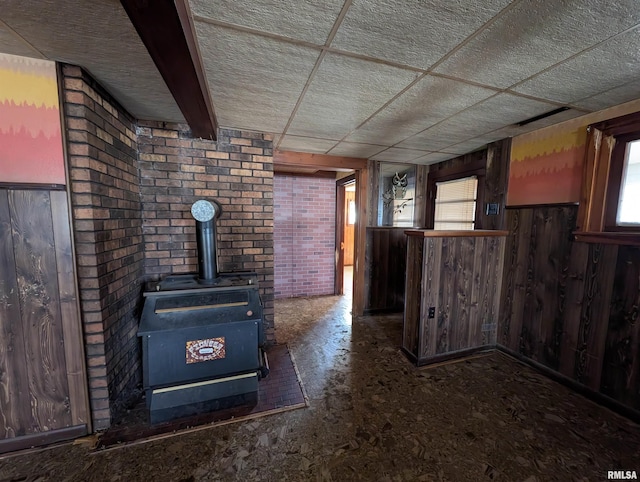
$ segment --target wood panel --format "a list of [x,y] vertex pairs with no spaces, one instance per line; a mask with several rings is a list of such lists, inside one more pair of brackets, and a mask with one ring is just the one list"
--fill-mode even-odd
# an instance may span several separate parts
[[29,400],[27,361],[21,319],[19,294],[17,286],[14,251],[8,195],[8,191],[0,189],[0,347],[0,407],[2,414],[0,418],[0,438],[13,438],[28,433],[31,428],[31,414]]
[[369,212],[367,204],[369,193],[369,171],[366,167],[356,171],[355,175],[356,179],[356,204],[358,211],[356,216],[355,235],[354,269],[353,272],[354,279],[352,313],[354,317],[362,316],[364,312],[365,302],[365,269],[366,229]]
[[[423,240],[411,236],[407,241],[407,258],[408,262],[406,276],[406,300],[421,300],[421,295],[423,283]],[[403,328],[403,347],[405,351],[412,355],[416,361],[419,357],[419,346],[423,345],[419,341],[420,320],[422,316],[421,311],[424,304],[417,302],[405,303],[404,309]]]
[[501,296],[499,343],[508,349],[572,379],[593,391],[599,391],[630,407],[640,408],[640,339],[637,320],[640,303],[640,248],[607,244],[576,242],[572,233],[576,228],[578,207],[574,206],[542,206],[530,208],[507,209],[507,223],[510,233],[505,245],[504,284]]
[[509,138],[488,145],[487,149],[486,168],[486,172],[484,182],[483,203],[497,203],[499,206],[499,211],[497,215],[486,215],[486,210],[482,209],[482,218],[479,224],[483,229],[490,229],[495,230],[504,229],[505,225],[505,210],[511,146],[511,139]]
[[[424,241],[424,245],[421,249],[421,258],[408,259],[408,268],[424,259],[423,263],[415,268],[423,271],[420,285],[410,288],[417,291],[411,292],[411,298],[407,295],[408,300],[420,300],[417,324],[421,324],[420,333],[420,347],[419,358],[425,358],[437,354],[439,318],[429,318],[429,308],[433,306],[437,312],[441,304],[440,282],[443,246],[442,248],[443,238],[432,238]],[[418,242],[420,238],[409,237],[410,242]],[[406,305],[414,305],[414,302],[409,301]]]
[[578,334],[578,343],[576,349],[575,379],[580,382],[595,390],[600,389],[600,382],[605,341],[608,325],[612,292],[612,287],[615,271],[618,246],[612,245],[590,244],[589,249],[589,255],[584,280],[585,285]]
[[74,254],[72,247],[67,193],[63,192],[51,192],[51,204],[55,250],[56,266],[59,288],[62,330],[64,339],[64,349],[71,415],[73,425],[90,424],[90,417],[88,395],[88,389],[86,379],[85,354],[83,349],[84,343],[78,297],[77,297]]
[[608,328],[604,349],[601,384],[600,390],[611,397],[635,408],[640,410],[640,399],[634,395],[640,393],[640,319],[640,248],[635,247],[621,246],[619,250],[616,266]]
[[[423,236],[415,233],[409,237],[407,289],[405,307],[405,339],[414,342],[414,335],[406,331],[418,329],[418,364],[425,364],[449,355],[489,346],[495,343],[503,264],[505,237],[481,236],[451,237],[445,236],[437,237]],[[417,272],[416,261],[422,261],[421,285],[419,292],[412,277]],[[423,243],[424,251],[421,260],[415,256],[417,242]],[[429,308],[435,309],[434,318],[429,317]],[[419,311],[418,323],[414,318]],[[414,317],[409,320],[408,313]]]
[[365,309],[367,313],[384,312],[402,312],[404,307],[407,248],[407,242],[404,228],[379,227],[381,228],[367,228],[367,235],[365,265]]
[[367,168],[367,159],[339,156],[301,152],[275,150],[273,154],[273,163],[282,167],[286,166],[297,167],[313,167],[317,169],[322,169],[348,172],[352,170],[361,170]]
[[[425,227],[433,228],[433,217],[435,210],[435,182],[456,179],[473,175],[478,176],[478,185],[476,219],[475,225],[477,229],[495,230],[504,229],[505,223],[505,207],[510,155],[511,139],[507,139],[488,145],[487,149],[468,154],[429,166],[424,204],[417,209],[423,217]],[[486,203],[498,203],[499,211],[497,215],[487,215],[485,209]]]
[[45,191],[9,191],[9,198],[17,278],[27,359],[27,368],[32,411],[32,431],[37,432],[72,425],[68,402],[69,396],[65,370],[64,345],[61,316],[51,210],[50,194]]
[[70,228],[66,193],[61,191],[33,190],[0,190],[0,330],[0,406],[2,413],[0,420],[0,439],[16,439],[73,427],[83,427],[84,433],[89,416],[81,330],[77,301]]

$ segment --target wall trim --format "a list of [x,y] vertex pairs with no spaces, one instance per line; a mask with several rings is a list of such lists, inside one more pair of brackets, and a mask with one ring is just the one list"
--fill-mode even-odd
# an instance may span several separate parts
[[19,190],[37,190],[58,191],[62,191],[66,190],[66,186],[59,184],[50,184],[28,183],[12,183],[0,182],[0,189]]
[[497,352],[523,363],[536,370],[542,374],[590,400],[636,423],[640,423],[640,412],[611,398],[610,397],[585,386],[570,378],[557,372],[554,370],[508,348],[498,343],[495,348]]
[[517,205],[509,205],[505,206],[505,209],[530,209],[539,208],[560,207],[564,207],[577,206],[580,204],[576,202],[569,202],[565,203],[557,203],[539,204]]
[[35,433],[8,439],[0,440],[0,454],[5,454],[12,452],[33,448],[33,447],[47,445],[74,439],[88,434],[87,425],[83,424],[81,425],[73,426],[47,432]]

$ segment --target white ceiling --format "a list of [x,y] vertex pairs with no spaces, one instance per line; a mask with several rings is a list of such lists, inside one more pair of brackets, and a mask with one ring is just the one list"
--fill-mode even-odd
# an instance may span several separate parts
[[[523,133],[640,97],[640,2],[636,0],[475,0],[188,0],[218,122],[222,126],[275,133],[277,148],[288,150],[428,164],[469,152],[493,141]],[[65,61],[85,66],[134,116],[159,120],[182,120],[181,114],[117,0],[55,2],[4,0],[0,14],[0,51]],[[517,122],[566,106],[565,111],[519,128]]]

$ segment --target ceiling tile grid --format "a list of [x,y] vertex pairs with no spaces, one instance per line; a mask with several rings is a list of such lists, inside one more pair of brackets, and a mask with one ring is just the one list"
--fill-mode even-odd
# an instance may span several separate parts
[[[196,37],[216,115],[221,126],[273,133],[281,149],[404,162],[431,163],[468,152],[495,141],[640,98],[640,11],[637,0],[602,1],[596,0],[339,0],[283,2],[272,0],[188,0],[196,31]],[[82,66],[137,118],[180,122],[185,120],[118,0],[19,1],[4,0],[0,12],[0,52],[47,58]],[[517,123],[563,106],[570,109],[521,127]]]
[[437,163],[454,157],[456,157],[448,153],[435,152],[429,153],[421,157],[417,158],[412,161],[413,163],[423,165],[429,165]]
[[360,124],[413,81],[416,76],[415,72],[394,67],[387,65],[339,55],[328,52],[310,84],[287,132],[296,135],[320,137],[339,140]]
[[371,157],[371,159],[382,161],[386,161],[409,162],[413,161],[418,158],[422,157],[430,152],[423,150],[399,148],[395,147],[391,147]]
[[287,134],[281,139],[279,147],[280,150],[299,151],[324,154],[329,151],[332,147],[336,145],[336,141],[334,140],[316,138],[292,135]]
[[0,20],[0,44],[2,53],[20,56],[40,58],[44,58],[44,56],[34,48],[27,43],[9,28],[9,27]]
[[572,103],[574,106],[594,111],[602,110],[608,107],[625,103],[640,98],[640,78],[625,84],[587,98]]
[[388,147],[387,146],[347,142],[344,141],[339,143],[329,151],[326,153],[330,155],[361,158],[370,158]]
[[281,2],[270,0],[190,0],[191,9],[194,16],[207,18],[221,22],[245,27],[291,38],[311,42],[323,46],[343,6],[344,0],[324,0],[320,2],[312,0],[298,0],[294,2]]
[[604,92],[636,80],[640,75],[640,28],[619,35],[601,44],[596,47],[526,81],[515,87],[514,91],[563,103],[569,103]]
[[509,125],[554,109],[554,105],[506,93],[503,93],[481,102],[470,108],[398,144],[398,147],[411,148],[422,148],[428,150],[435,151],[487,133],[504,126]]
[[372,139],[376,139],[383,144],[391,146],[441,121],[470,106],[495,94],[495,91],[439,77],[425,76],[388,106],[347,137],[348,141],[366,142]]
[[[585,1],[577,2],[559,2],[555,0],[525,0],[515,3],[512,8],[481,33],[437,67],[434,71],[500,88],[506,88],[578,53],[640,22],[640,9],[636,0],[622,0],[618,2]],[[621,16],[621,11],[629,13]]]
[[344,50],[424,69],[428,68],[508,5],[511,0],[461,1],[439,0],[354,0],[347,13],[342,24],[331,46]]
[[319,55],[319,51],[314,49],[197,21],[195,25],[199,40],[200,48],[213,102],[220,125],[276,133],[282,133]]

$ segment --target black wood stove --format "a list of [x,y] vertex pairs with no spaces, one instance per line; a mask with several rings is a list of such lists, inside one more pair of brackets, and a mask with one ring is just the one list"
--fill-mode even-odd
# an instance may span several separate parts
[[199,273],[195,275],[183,275],[171,276],[148,285],[138,335],[142,339],[143,381],[151,423],[158,423],[180,417],[257,401],[258,379],[269,372],[263,350],[264,340],[261,303],[256,274],[247,272],[233,273],[217,273],[216,235],[215,223],[221,212],[219,204],[202,200],[194,203],[191,210],[196,222]]

